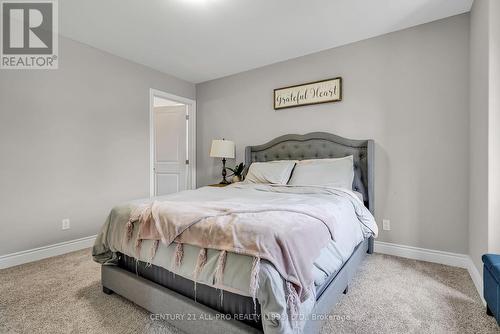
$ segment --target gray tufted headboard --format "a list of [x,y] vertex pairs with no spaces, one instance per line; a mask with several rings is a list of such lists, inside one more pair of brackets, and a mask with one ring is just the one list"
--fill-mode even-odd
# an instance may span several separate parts
[[352,140],[328,133],[320,132],[316,132],[303,135],[291,134],[278,137],[265,144],[254,146],[247,146],[245,152],[245,163],[247,167],[253,162],[260,162],[276,160],[296,160],[330,158],[338,158],[353,155],[354,159],[354,173],[353,190],[360,192],[363,196],[366,207],[374,214],[374,140]]

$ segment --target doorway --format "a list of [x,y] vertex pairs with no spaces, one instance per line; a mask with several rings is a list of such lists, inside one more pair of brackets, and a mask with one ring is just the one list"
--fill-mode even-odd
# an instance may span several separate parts
[[165,195],[189,189],[195,189],[196,183],[195,166],[196,150],[195,146],[196,142],[195,129],[196,101],[177,96],[151,88],[150,93],[150,197]]

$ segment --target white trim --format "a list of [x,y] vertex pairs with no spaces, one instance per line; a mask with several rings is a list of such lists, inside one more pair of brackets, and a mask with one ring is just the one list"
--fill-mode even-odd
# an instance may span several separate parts
[[0,269],[3,269],[18,265],[35,261],[83,249],[92,247],[97,236],[93,234],[93,236],[86,237],[69,241],[54,244],[9,254],[0,256]]
[[422,248],[385,242],[375,241],[374,244],[374,252],[384,254],[402,257],[412,259],[442,264],[467,269],[484,305],[485,303],[483,296],[483,285],[482,278],[469,255],[436,250]]
[[412,259],[436,263],[463,268],[468,268],[468,255],[435,250],[421,248],[404,245],[390,243],[378,241],[375,241],[374,246],[374,252]]
[[[421,248],[378,241],[374,242],[374,251],[378,253],[390,255],[453,266],[467,269],[484,305],[486,305],[483,295],[483,280],[478,270],[469,255]],[[91,236],[54,244],[0,256],[0,269],[2,269],[51,257],[60,255],[87,248],[92,247],[97,236]]]
[[151,88],[150,93],[149,119],[150,147],[150,192],[150,197],[155,197],[154,166],[154,126],[153,121],[154,97],[156,96],[187,105],[187,114],[189,117],[188,123],[189,129],[188,158],[189,161],[187,185],[188,189],[196,189],[196,100],[191,99],[175,95]]
[[188,143],[189,165],[190,170],[188,184],[190,184],[192,189],[196,189],[196,101],[192,99],[192,104],[188,105],[188,113],[189,119],[188,123],[189,129],[189,139],[190,143]]
[[483,279],[480,273],[477,268],[473,262],[471,257],[469,255],[468,257],[468,264],[467,268],[473,282],[481,298],[484,305],[486,305],[486,302],[484,298],[483,291]]

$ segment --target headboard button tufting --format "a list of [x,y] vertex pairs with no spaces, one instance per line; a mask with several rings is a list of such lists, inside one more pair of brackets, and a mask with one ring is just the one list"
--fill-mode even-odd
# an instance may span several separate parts
[[304,135],[286,135],[275,139],[267,143],[252,147],[247,147],[245,158],[248,165],[253,161],[257,161],[262,162],[283,159],[295,160],[331,158],[338,158],[353,155],[353,161],[354,181],[351,189],[361,192],[365,200],[365,205],[372,207],[373,186],[372,173],[372,166],[370,165],[373,161],[372,153],[373,143],[368,141],[351,140],[325,133],[315,133]]

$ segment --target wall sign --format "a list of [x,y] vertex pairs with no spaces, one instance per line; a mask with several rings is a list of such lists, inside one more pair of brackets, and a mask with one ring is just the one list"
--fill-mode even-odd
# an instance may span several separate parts
[[295,107],[316,104],[341,101],[342,99],[342,80],[341,76],[336,78],[330,79],[297,85],[280,88],[274,90],[274,110]]

